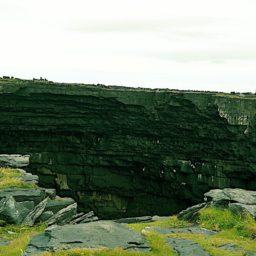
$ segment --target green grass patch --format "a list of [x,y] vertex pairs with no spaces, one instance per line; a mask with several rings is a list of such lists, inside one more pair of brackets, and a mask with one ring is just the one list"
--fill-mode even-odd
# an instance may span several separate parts
[[178,219],[177,216],[172,216],[165,219],[153,222],[147,223],[141,223],[129,224],[130,227],[137,231],[141,231],[146,227],[152,227],[156,226],[163,227],[172,227],[176,228],[183,227],[188,227],[193,225],[192,223],[182,220]]
[[32,237],[33,236],[43,232],[47,226],[43,225],[31,227],[18,225],[9,225],[4,227],[0,227],[0,238],[3,238],[8,240],[11,241],[9,245],[5,246],[0,246],[0,255],[17,256],[21,256],[25,250],[29,242]]
[[206,208],[207,209],[202,209],[200,212],[200,218],[199,222],[202,227],[210,229],[219,231],[222,230],[228,230],[232,229],[234,234],[238,236],[244,237],[248,237],[250,238],[256,236],[256,223],[254,219],[251,215],[247,214],[243,214],[241,215],[235,214],[229,210],[228,209]]
[[[210,255],[215,256],[244,256],[245,254],[245,250],[236,251],[236,252],[225,250],[218,247],[225,244],[233,243],[231,244],[238,244],[236,240],[232,239],[230,239],[224,236],[224,237],[217,235],[211,236],[207,236],[200,234],[193,234],[175,233],[177,234],[173,234],[167,235],[167,237],[176,238],[180,238],[185,239],[192,240],[196,242],[206,251],[210,253]],[[251,240],[247,242],[252,244],[250,244],[252,247],[253,243],[255,247],[255,243]],[[241,246],[242,247],[240,243],[239,246]]]
[[0,168],[0,188],[9,188],[13,187],[26,188],[34,188],[38,186],[35,184],[26,183],[22,178],[23,175],[19,170],[11,168]]

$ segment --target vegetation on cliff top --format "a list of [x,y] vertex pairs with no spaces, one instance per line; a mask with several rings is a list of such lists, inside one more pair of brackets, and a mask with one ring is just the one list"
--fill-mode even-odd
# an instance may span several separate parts
[[31,183],[26,183],[22,178],[23,175],[19,170],[10,168],[0,168],[0,188],[16,187],[23,188],[32,188],[36,187],[36,184]]
[[44,231],[46,227],[43,225],[36,226],[32,227],[16,225],[8,225],[4,227],[0,227],[0,241],[3,239],[10,241],[10,245],[0,246],[0,255],[3,256],[22,256],[30,240],[33,236],[43,232]]

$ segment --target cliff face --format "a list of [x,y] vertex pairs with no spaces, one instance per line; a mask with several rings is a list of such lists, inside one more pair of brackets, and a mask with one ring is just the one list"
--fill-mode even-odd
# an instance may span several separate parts
[[84,211],[93,210],[101,217],[108,218],[112,217],[159,214],[164,215],[174,213],[201,200],[203,193],[213,188],[235,187],[256,190],[256,98],[252,95],[233,95],[213,93],[202,93],[162,90],[152,90],[69,84],[55,84],[46,82],[0,79],[0,153],[31,154],[31,162],[30,171],[40,176],[41,186],[57,187],[60,195],[73,197],[79,204],[80,209]]

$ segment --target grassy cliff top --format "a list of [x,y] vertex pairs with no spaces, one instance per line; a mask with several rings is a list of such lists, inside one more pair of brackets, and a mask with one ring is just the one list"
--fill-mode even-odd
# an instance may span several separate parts
[[5,78],[0,78],[0,95],[15,95],[21,99],[20,97],[33,97],[33,95],[54,95],[56,102],[63,99],[64,96],[67,97],[80,99],[84,101],[88,97],[102,99],[110,101],[117,101],[122,104],[144,107],[145,108],[152,112],[156,112],[156,107],[162,106],[181,107],[186,105],[188,101],[194,105],[199,111],[208,111],[209,107],[213,107],[216,108],[220,116],[226,119],[231,125],[247,125],[256,117],[256,95],[251,93],[232,93],[214,92],[192,91],[182,91],[171,89],[157,89],[137,88],[117,86],[106,86],[99,84],[56,83],[42,79],[25,80],[14,78]]
[[256,99],[256,95],[254,93],[248,92],[241,93],[237,92],[226,93],[222,92],[214,91],[189,90],[183,90],[164,88],[154,88],[156,89],[149,88],[135,87],[131,87],[112,85],[107,86],[102,84],[94,84],[72,83],[64,83],[49,81],[46,79],[36,79],[30,80],[11,77],[0,77],[0,86],[11,86],[15,88],[20,88],[34,86],[38,86],[38,88],[45,88],[45,86],[52,88],[56,87],[64,89],[76,89],[80,91],[80,89],[87,90],[102,90],[113,91],[111,90],[120,91],[146,92],[156,93],[154,92],[161,93],[175,93],[173,94],[179,93],[184,94],[182,93],[191,94],[203,94],[219,96],[233,97],[244,98],[251,98]]

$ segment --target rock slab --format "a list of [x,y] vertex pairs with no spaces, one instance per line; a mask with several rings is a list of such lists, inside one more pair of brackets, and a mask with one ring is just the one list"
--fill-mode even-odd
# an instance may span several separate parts
[[125,249],[146,250],[150,250],[149,246],[141,234],[131,229],[128,225],[124,224],[117,223],[110,221],[99,221],[83,224],[71,225],[57,226],[53,226],[47,229],[45,233],[37,236],[32,239],[27,247],[25,255],[27,256],[31,256],[44,251],[51,251],[51,252],[65,249],[78,248],[102,248],[100,247],[113,248],[120,247]]
[[173,247],[176,252],[177,252],[179,256],[210,256],[210,254],[203,250],[203,248],[197,243],[191,240],[183,239],[172,238],[168,238],[167,241],[168,244]]
[[20,167],[24,167],[28,165],[29,165],[29,160],[30,156],[28,155],[20,155],[16,154],[10,155],[4,154],[0,154],[0,166],[5,166],[18,168]]

